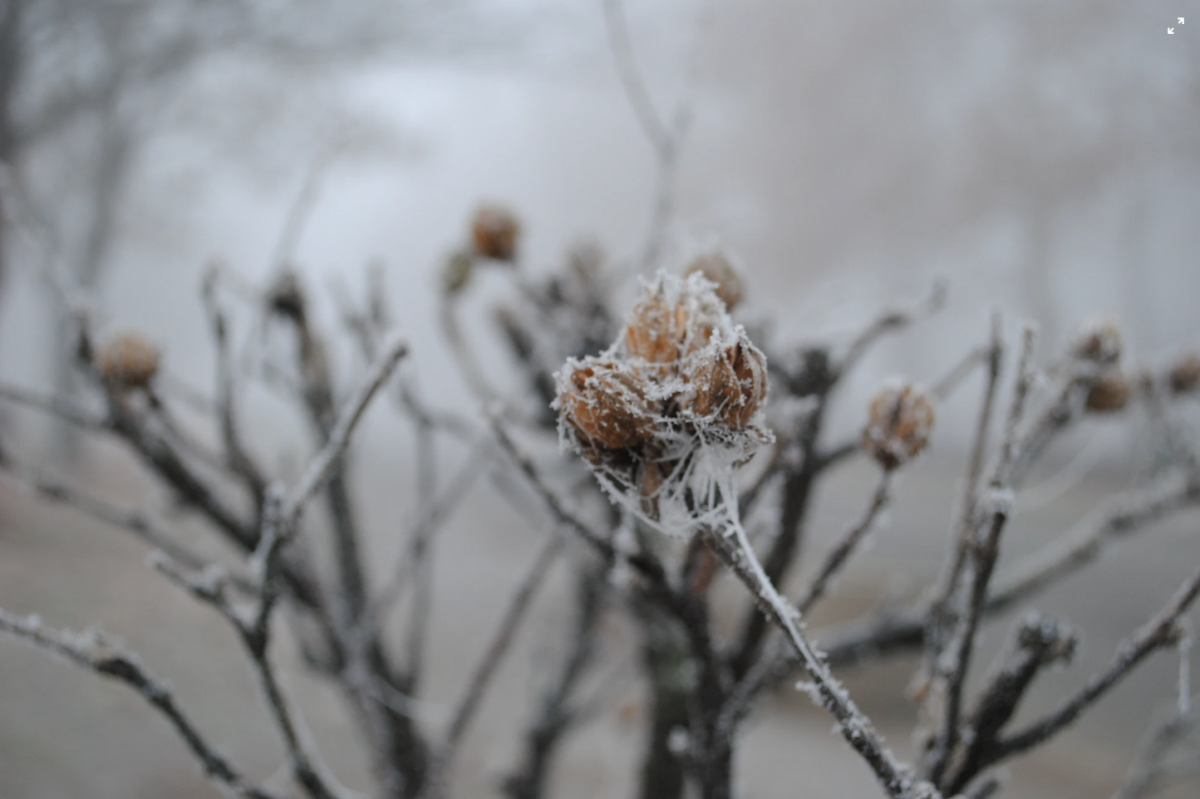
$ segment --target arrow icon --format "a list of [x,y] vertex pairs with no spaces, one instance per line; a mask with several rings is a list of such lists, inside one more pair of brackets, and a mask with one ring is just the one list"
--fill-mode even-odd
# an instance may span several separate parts
[[1185,24],[1184,17],[1179,17],[1181,18],[1177,18],[1178,22],[1179,25],[1183,25]]
[[1167,30],[1167,33],[1170,34],[1174,34],[1174,29],[1173,27],[1169,27]]

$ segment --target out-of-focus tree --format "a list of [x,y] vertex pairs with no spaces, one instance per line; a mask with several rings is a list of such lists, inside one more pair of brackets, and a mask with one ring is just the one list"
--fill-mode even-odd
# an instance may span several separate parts
[[[467,18],[470,1],[379,3],[362,0],[346,2],[298,2],[294,0],[0,0],[0,163],[4,168],[6,194],[21,194],[28,213],[80,285],[90,290],[97,286],[111,257],[126,196],[152,143],[170,135],[204,136],[225,107],[240,102],[248,85],[270,85],[279,94],[301,91],[310,76],[348,75],[370,63],[401,55],[426,57],[472,49],[499,39],[496,26],[485,34]],[[329,109],[310,103],[313,127],[329,132]],[[14,251],[0,229],[0,276]],[[222,74],[224,97],[213,98],[212,73]],[[19,212],[6,197],[2,226]],[[199,107],[178,113],[193,95]],[[64,372],[56,381],[61,385],[71,378]],[[314,156],[309,152],[298,155],[301,162]],[[267,113],[256,121],[269,126]]]

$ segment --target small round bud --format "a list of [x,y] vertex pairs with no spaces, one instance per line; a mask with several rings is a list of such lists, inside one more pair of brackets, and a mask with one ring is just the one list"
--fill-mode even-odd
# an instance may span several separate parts
[[467,285],[472,277],[474,261],[471,253],[463,250],[457,250],[448,257],[443,265],[441,276],[443,289],[449,294],[457,293]]
[[726,256],[718,250],[694,259],[684,272],[685,277],[695,273],[699,273],[716,285],[716,294],[724,303],[727,309],[732,310],[742,299],[744,292],[744,284],[742,278]]
[[146,388],[158,371],[160,358],[159,350],[142,335],[130,332],[117,334],[107,339],[96,354],[95,363],[101,375],[106,382],[119,389],[131,389]]
[[636,445],[651,437],[655,428],[655,404],[647,399],[644,391],[633,374],[616,363],[605,361],[592,361],[574,364],[573,370],[566,379],[560,383],[558,401],[568,421],[586,442],[607,449],[620,449]]
[[1110,371],[1100,376],[1092,385],[1086,399],[1086,407],[1089,411],[1099,413],[1111,413],[1120,411],[1126,408],[1132,392],[1132,388],[1128,379],[1118,371]]
[[694,391],[690,409],[697,415],[707,417],[717,416],[728,428],[739,429],[747,426],[765,398],[767,390],[767,378],[765,356],[747,340],[739,342],[704,359],[690,376]]
[[885,388],[876,395],[870,405],[868,422],[862,434],[862,446],[884,469],[892,470],[919,454],[927,445],[935,419],[933,399],[928,395],[908,384],[898,388]]
[[1176,394],[1184,394],[1193,392],[1200,388],[1200,354],[1194,353],[1189,353],[1177,361],[1171,368],[1168,374],[1168,384],[1172,392]]
[[1069,353],[1074,357],[1104,366],[1116,365],[1120,358],[1123,344],[1120,330],[1114,323],[1106,321],[1085,327],[1076,336],[1070,347]]
[[496,260],[512,262],[515,258],[520,229],[520,225],[514,214],[505,207],[493,205],[479,207],[472,224],[472,238],[475,251],[480,256]]

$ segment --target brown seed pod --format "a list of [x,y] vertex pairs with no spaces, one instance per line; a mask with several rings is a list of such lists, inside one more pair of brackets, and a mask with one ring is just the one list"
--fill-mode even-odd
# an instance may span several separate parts
[[680,356],[680,345],[685,335],[689,314],[687,307],[682,302],[670,303],[661,290],[645,298],[634,307],[629,316],[625,334],[625,346],[629,355],[641,358],[648,362],[662,364],[676,362]]
[[742,278],[726,256],[718,250],[694,259],[684,272],[685,277],[698,272],[716,285],[716,294],[724,303],[727,309],[732,310],[742,299],[744,292],[744,284]]
[[574,366],[574,370],[560,386],[558,401],[567,420],[587,443],[607,449],[620,449],[637,445],[650,437],[655,429],[656,405],[645,397],[645,393],[634,375],[613,362],[594,361]]
[[694,392],[690,409],[699,416],[708,417],[716,416],[726,427],[740,430],[748,425],[766,395],[767,385],[765,358],[761,352],[747,341],[741,341],[704,359],[689,376]]
[[496,260],[512,262],[515,258],[520,230],[520,225],[514,214],[505,207],[494,205],[486,205],[479,208],[472,223],[472,236],[475,252],[480,256]]
[[160,358],[159,350],[141,334],[129,332],[114,335],[107,339],[96,354],[95,363],[103,379],[112,386],[124,390],[144,388],[148,385],[158,371]]
[[1086,399],[1086,407],[1088,411],[1099,413],[1111,413],[1123,410],[1128,404],[1132,391],[1131,383],[1124,375],[1116,371],[1110,371],[1100,376],[1091,387]]
[[1200,354],[1194,353],[1189,353],[1177,361],[1171,368],[1168,374],[1168,384],[1172,392],[1176,394],[1183,394],[1192,392],[1200,387]]
[[908,384],[898,388],[886,388],[877,393],[870,405],[868,422],[862,434],[862,446],[883,468],[891,470],[917,455],[927,445],[935,419],[935,412],[932,397]]
[[1115,365],[1120,359],[1123,343],[1121,332],[1114,323],[1105,321],[1086,327],[1078,333],[1069,349],[1070,355],[1078,359],[1090,361],[1103,366]]

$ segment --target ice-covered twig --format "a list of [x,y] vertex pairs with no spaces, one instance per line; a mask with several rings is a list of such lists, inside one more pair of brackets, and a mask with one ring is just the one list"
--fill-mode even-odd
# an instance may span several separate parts
[[996,740],[1001,730],[1012,718],[1027,690],[1040,671],[1050,664],[1071,659],[1077,644],[1077,637],[1071,629],[1049,618],[1031,612],[1021,623],[1007,654],[998,659],[999,664],[981,691],[971,710],[966,717],[960,738],[966,751],[952,761],[953,776],[945,780],[950,784],[964,786],[970,783],[980,771],[979,758]]
[[247,783],[237,769],[207,741],[180,707],[169,687],[142,665],[140,658],[117,644],[103,632],[93,629],[81,634],[47,628],[35,617],[19,618],[0,609],[0,630],[13,634],[39,648],[56,654],[78,665],[125,684],[134,690],[167,719],[203,768],[206,777],[220,787],[227,795],[252,799],[280,799],[279,795],[264,788]]
[[[64,505],[101,522],[127,531],[144,543],[155,549],[160,550],[192,569],[203,569],[206,565],[202,558],[179,543],[153,518],[138,510],[122,506],[102,497],[93,496],[76,489],[60,479],[45,473],[29,470],[13,463],[10,454],[8,462],[0,466],[0,478],[9,481],[25,490],[34,492],[46,500]],[[243,591],[251,593],[254,589],[245,576],[230,576],[231,583]]]
[[[884,745],[869,718],[859,710],[845,690],[828,669],[821,654],[799,629],[795,610],[769,581],[739,523],[735,526],[733,539],[720,534],[708,533],[706,540],[718,556],[750,591],[763,613],[784,632],[787,640],[814,684],[816,695],[838,722],[838,731],[851,747],[863,757],[892,799],[909,799],[920,794],[916,791],[928,791],[929,786],[916,783],[907,769],[896,760]],[[937,796],[936,792],[925,792],[925,796]]]
[[1200,569],[1196,570],[1180,587],[1164,608],[1128,638],[1121,642],[1114,657],[1106,668],[1089,679],[1086,684],[1056,710],[1021,730],[1003,738],[981,755],[981,769],[1039,745],[1067,727],[1126,676],[1148,656],[1157,650],[1175,645],[1180,634],[1180,619],[1200,593]]
[[1035,331],[1028,325],[1023,331],[1016,382],[997,459],[987,488],[974,502],[974,520],[970,527],[970,569],[962,607],[953,635],[945,651],[938,657],[930,698],[939,698],[944,704],[932,751],[929,755],[927,773],[932,783],[939,784],[958,739],[962,695],[968,676],[979,623],[986,604],[989,583],[999,554],[1000,535],[1012,513],[1011,469],[1019,447],[1018,430],[1025,413],[1027,399],[1034,380],[1033,358]]
[[869,531],[890,500],[891,483],[893,472],[889,470],[882,470],[870,503],[861,519],[846,530],[828,554],[802,595],[797,599],[795,606],[801,615],[807,614],[811,608],[825,595],[830,582],[841,570]]
[[349,445],[350,437],[376,393],[384,385],[408,350],[407,341],[396,337],[384,347],[384,351],[359,389],[345,404],[340,412],[322,449],[310,463],[299,483],[290,491],[283,504],[283,514],[286,519],[294,520],[313,495],[324,485],[334,471]]
[[1172,478],[1150,487],[1129,492],[1112,500],[1106,507],[1095,512],[1057,540],[1019,562],[997,579],[997,585],[988,600],[988,612],[999,612],[1027,599],[1042,590],[1097,560],[1103,551],[1113,542],[1134,534],[1155,522],[1176,513],[1200,505],[1200,480]]

